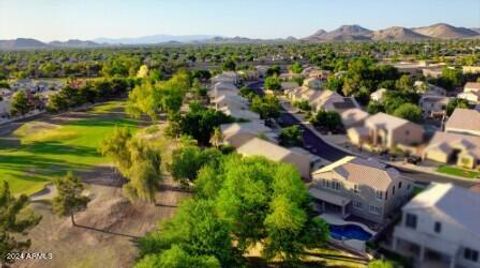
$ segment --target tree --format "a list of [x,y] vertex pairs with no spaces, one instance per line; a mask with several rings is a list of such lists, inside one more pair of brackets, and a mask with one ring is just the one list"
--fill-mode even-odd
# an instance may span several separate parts
[[166,250],[160,254],[153,254],[147,255],[136,264],[134,268],[150,268],[154,267],[163,268],[185,268],[189,267],[206,268],[219,268],[221,267],[220,263],[216,257],[212,256],[198,256],[189,254],[178,245],[173,245],[170,249]]
[[312,108],[309,103],[308,100],[300,100],[298,101],[294,101],[293,106],[296,107],[305,112],[311,111]]
[[54,211],[57,215],[64,216],[70,216],[71,221],[73,226],[77,226],[74,219],[74,214],[81,211],[85,210],[90,199],[89,197],[81,195],[84,189],[83,185],[78,177],[74,176],[72,172],[68,172],[66,176],[62,178],[55,180],[55,185],[57,190],[57,194],[53,201],[53,207]]
[[288,127],[282,129],[279,137],[281,145],[289,147],[292,146],[299,146],[303,143],[303,139],[301,129],[296,125]]
[[128,142],[133,136],[129,128],[123,127],[125,128],[115,127],[112,133],[104,139],[100,145],[99,152],[104,156],[106,156],[112,159],[114,164],[124,176],[127,176],[128,170],[131,166],[131,152],[128,150],[127,145]]
[[[170,263],[174,265],[179,262],[185,262],[185,256],[197,256],[211,265],[206,267],[216,267],[215,258],[224,267],[234,266],[237,256],[233,247],[232,239],[229,233],[229,226],[224,220],[220,218],[217,212],[213,201],[203,200],[187,200],[181,204],[173,218],[162,223],[159,228],[140,240],[140,248],[142,256],[150,256],[160,254],[158,262]],[[187,254],[178,254],[182,252]],[[181,266],[184,267],[192,267],[190,266]]]
[[374,260],[368,263],[368,268],[394,268],[395,266],[393,262],[386,260]]
[[16,115],[20,115],[22,116],[30,112],[33,107],[29,100],[25,91],[21,90],[13,94],[11,104],[11,114],[15,116]]
[[467,100],[464,99],[454,98],[448,102],[446,109],[446,113],[449,117],[451,115],[456,108],[462,108],[466,109],[469,108],[469,104]]
[[422,116],[422,110],[417,105],[409,103],[405,103],[400,106],[394,111],[393,115],[413,122],[418,122],[421,120]]
[[367,110],[369,114],[374,114],[382,112],[385,112],[385,108],[384,108],[383,104],[377,101],[371,101],[368,103]]
[[402,75],[399,80],[396,81],[395,86],[398,90],[405,91],[413,90],[414,82],[411,78],[410,76],[405,74],[406,75]]
[[281,70],[280,66],[276,65],[273,65],[269,67],[266,72],[266,77],[275,76],[279,76],[281,72]]
[[251,110],[259,114],[262,119],[276,118],[279,117],[280,113],[280,105],[279,101],[277,97],[270,95],[268,95],[264,97],[256,96],[252,99],[251,106]]
[[271,77],[267,77],[264,82],[264,87],[265,89],[275,91],[273,92],[279,91],[282,89],[281,82],[278,76],[269,76]]
[[222,65],[222,69],[225,71],[235,71],[236,69],[236,65],[235,61],[231,58],[227,59]]
[[179,147],[172,152],[172,158],[171,162],[168,167],[171,174],[174,179],[184,182],[184,183],[193,182],[196,177],[199,170],[205,165],[210,162],[216,161],[221,158],[221,153],[216,149],[207,149],[203,150],[197,146],[190,144],[186,144]]
[[127,146],[130,156],[130,161],[131,165],[127,171],[128,183],[124,185],[123,189],[126,194],[131,200],[135,200],[139,199],[144,201],[155,202],[155,191],[158,186],[158,182],[162,180],[163,177],[161,171],[161,157],[159,149],[154,148],[146,141],[139,137],[134,137],[127,142]]
[[26,235],[28,230],[37,225],[42,218],[32,213],[26,213],[26,207],[28,204],[28,197],[22,194],[16,198],[11,192],[8,184],[5,180],[0,190],[0,263],[3,264],[14,262],[14,260],[6,258],[8,253],[21,251],[29,248],[31,243],[30,240],[20,241],[20,237],[18,234]]
[[210,139],[210,143],[218,149],[222,144],[224,139],[224,136],[222,132],[219,127],[215,127],[212,135]]
[[342,129],[343,126],[340,115],[336,112],[332,111],[328,111],[320,110],[316,115],[312,117],[311,122],[314,126],[324,130],[327,131],[336,131],[340,129]]
[[296,62],[290,66],[289,69],[292,73],[299,74],[303,71],[303,67],[302,66],[299,62]]

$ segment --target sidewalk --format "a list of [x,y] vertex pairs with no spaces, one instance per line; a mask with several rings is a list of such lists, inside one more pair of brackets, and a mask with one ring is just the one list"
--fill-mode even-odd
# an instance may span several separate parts
[[304,115],[296,113],[297,109],[291,106],[289,102],[285,98],[281,98],[281,105],[284,109],[298,120],[304,127],[309,129],[313,133],[324,142],[329,145],[348,154],[364,158],[374,158],[380,162],[400,169],[423,173],[441,177],[444,177],[452,179],[471,183],[476,179],[470,179],[458,176],[442,173],[436,171],[436,167],[431,167],[415,165],[407,163],[403,161],[390,161],[379,158],[377,154],[372,153],[365,151],[360,151],[354,147],[354,149],[346,148],[340,145],[336,144],[331,141],[327,135],[323,135],[316,129],[306,120]]

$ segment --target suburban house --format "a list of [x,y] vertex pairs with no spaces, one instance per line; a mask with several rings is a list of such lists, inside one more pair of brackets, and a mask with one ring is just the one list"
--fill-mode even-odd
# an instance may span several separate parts
[[210,98],[214,99],[222,95],[227,93],[238,94],[238,88],[233,83],[229,82],[216,82],[213,86],[213,87],[209,92],[209,94]]
[[373,101],[382,102],[384,98],[384,95],[388,90],[384,88],[381,88],[377,90],[370,94],[370,99]]
[[347,132],[347,134],[351,142],[357,145],[367,144],[381,148],[393,148],[399,145],[409,146],[419,144],[423,142],[424,131],[423,127],[407,120],[383,113],[378,113],[367,118],[363,127],[350,128]]
[[393,234],[393,250],[402,255],[415,258],[418,267],[466,267],[470,268],[480,267],[480,216],[480,194],[451,184],[432,184],[424,191],[417,195],[402,208],[402,220],[395,228]]
[[445,115],[446,109],[446,107],[450,99],[450,98],[442,96],[424,95],[419,101],[419,106],[421,107],[422,111],[424,117],[436,117]]
[[456,108],[448,120],[445,125],[445,131],[447,132],[467,134],[471,135],[480,136],[480,111],[468,109]]
[[445,132],[436,132],[426,148],[425,146],[421,157],[425,160],[431,160],[443,163],[454,163],[459,166],[467,168],[474,168],[480,164],[480,137],[462,134]]
[[302,74],[304,77],[320,79],[321,80],[326,80],[331,73],[330,71],[326,70],[322,70],[317,67],[311,66],[303,69]]
[[281,89],[285,91],[291,90],[298,87],[299,86],[297,82],[281,82]]
[[311,171],[311,167],[313,159],[308,155],[296,151],[292,149],[286,148],[269,141],[263,139],[249,133],[240,133],[231,138],[227,143],[236,148],[237,152],[245,156],[262,156],[273,161],[279,161],[291,164],[295,166],[303,178],[310,179]]
[[467,100],[468,102],[472,104],[476,104],[480,102],[480,82],[467,82],[464,87],[464,91],[463,92],[458,94],[457,96],[458,98]]
[[377,161],[372,159],[364,159],[352,156],[348,156],[340,160],[322,168],[312,173],[312,181],[309,187],[309,193],[315,199],[317,207],[325,212],[333,212],[340,213],[344,219],[351,215],[382,224],[392,211],[407,202],[413,188],[413,183],[404,177],[395,169],[389,168]]
[[224,124],[220,126],[221,131],[223,135],[224,142],[233,146],[237,147],[244,143],[241,141],[247,137],[258,137],[262,136],[271,140],[275,140],[277,136],[270,128],[264,125],[262,121],[258,120],[244,123],[238,123]]
[[424,81],[415,81],[414,83],[414,87],[416,90],[416,92],[421,94],[424,96],[446,96],[446,91],[444,88],[428,83]]
[[248,108],[249,105],[247,100],[244,98],[234,93],[231,93],[227,92],[218,96],[210,102],[215,105],[215,109],[220,109],[225,106],[230,107],[244,108]]
[[341,118],[342,122],[346,129],[353,127],[358,127],[363,125],[365,121],[369,116],[370,115],[366,112],[358,108],[352,108],[350,109],[344,110],[344,111],[340,113]]

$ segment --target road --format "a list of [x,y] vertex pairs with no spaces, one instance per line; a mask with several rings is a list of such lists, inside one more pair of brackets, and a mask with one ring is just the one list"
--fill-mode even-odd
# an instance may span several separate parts
[[[329,145],[309,129],[304,126],[297,118],[285,110],[283,110],[279,119],[284,126],[298,125],[303,130],[304,148],[313,154],[332,162],[349,155],[349,154],[344,151]],[[475,181],[456,180],[450,177],[440,176],[396,167],[403,175],[412,179],[417,183],[422,185],[426,185],[432,182],[451,183],[465,187],[470,187],[475,184]],[[263,81],[258,81],[256,82],[248,83],[247,85],[260,95],[264,95],[263,88]]]

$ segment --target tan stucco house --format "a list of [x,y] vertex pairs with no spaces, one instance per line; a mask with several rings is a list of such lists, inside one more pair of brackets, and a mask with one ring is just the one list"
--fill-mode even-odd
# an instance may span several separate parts
[[388,168],[376,160],[349,156],[322,168],[312,173],[312,181],[309,187],[309,193],[316,201],[317,207],[326,212],[337,212],[344,218],[352,215],[381,224],[390,215],[392,211],[405,203],[408,199],[413,188],[413,182],[400,175],[398,171],[392,168]]

